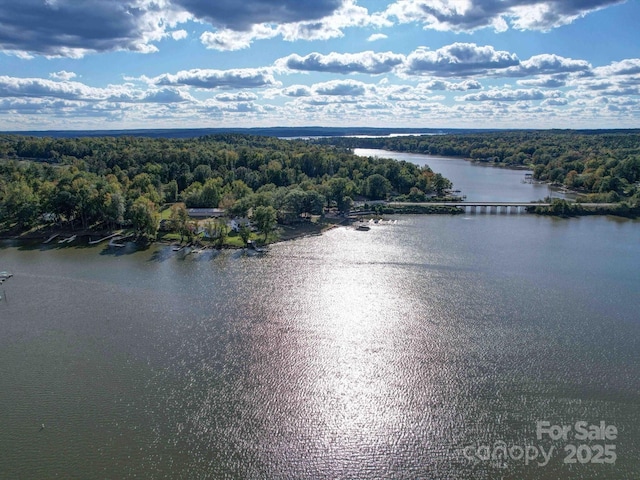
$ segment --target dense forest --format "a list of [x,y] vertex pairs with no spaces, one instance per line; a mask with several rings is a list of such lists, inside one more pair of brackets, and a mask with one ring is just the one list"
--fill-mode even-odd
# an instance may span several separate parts
[[319,215],[327,206],[346,212],[355,198],[384,199],[393,194],[419,200],[434,194],[442,195],[452,185],[448,180],[427,168],[388,159],[358,157],[343,149],[315,144],[306,141],[231,134],[187,139],[128,137],[99,137],[61,138],[0,135],[0,230],[23,231],[45,224],[53,224],[62,228],[107,229],[129,224],[142,238],[154,239],[159,225],[159,209],[167,203],[184,202],[186,207],[223,208],[233,215],[244,216],[253,211],[274,216],[281,221],[306,213]]
[[569,189],[585,194],[585,200],[610,202],[625,199],[637,203],[640,190],[640,131],[600,131],[588,132],[556,130],[533,131],[527,130],[420,136],[404,136],[373,138],[336,138],[315,140],[319,144],[332,144],[346,149],[355,148],[374,148],[435,155],[463,157],[480,162],[487,162],[510,167],[527,167],[533,170],[533,179],[565,186]]

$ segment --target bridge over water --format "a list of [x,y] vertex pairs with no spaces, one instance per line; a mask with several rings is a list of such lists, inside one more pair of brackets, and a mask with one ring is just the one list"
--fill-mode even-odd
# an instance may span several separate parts
[[[477,202],[471,201],[466,201],[462,202],[427,202],[423,203],[413,202],[389,202],[389,206],[433,206],[454,207],[462,209],[466,212],[471,213],[519,213],[526,212],[526,208],[540,206],[547,207],[551,206],[551,203],[539,202],[520,202],[516,201],[512,202],[504,201],[481,201]],[[615,207],[616,203],[579,203],[582,207],[592,209]]]

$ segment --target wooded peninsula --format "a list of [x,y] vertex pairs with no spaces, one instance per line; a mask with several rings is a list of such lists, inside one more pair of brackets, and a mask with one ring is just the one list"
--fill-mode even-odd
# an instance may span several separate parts
[[[321,215],[328,209],[343,213],[350,209],[355,198],[383,200],[392,195],[410,194],[422,200],[432,195],[442,196],[452,183],[428,168],[389,159],[359,157],[347,150],[300,140],[284,140],[272,137],[226,134],[187,139],[150,138],[132,136],[64,138],[0,135],[0,230],[14,234],[50,226],[71,230],[75,229],[108,231],[125,226],[133,230],[138,238],[147,241],[156,240],[160,227],[179,234],[180,238],[194,236],[195,225],[187,217],[187,209],[204,208],[223,210],[228,217],[250,217],[258,232],[264,234],[264,241],[277,225],[296,222],[302,217]],[[223,222],[211,221],[207,226],[210,234],[222,244],[226,241],[228,230]]]
[[[397,151],[459,157],[506,167],[532,169],[534,180],[552,183],[579,193],[584,202],[617,202],[622,213],[637,211],[640,198],[640,134],[636,131],[548,131],[509,131],[369,138],[343,137],[286,140],[273,137],[238,134],[207,135],[196,138],[153,138],[133,136],[117,136],[62,138],[15,135],[0,135],[0,230],[6,236],[47,228],[92,231],[109,231],[124,227],[132,230],[139,239],[152,242],[162,230],[192,237],[195,228],[188,220],[187,209],[201,208],[218,209],[229,217],[250,218],[265,241],[278,224],[290,224],[311,216],[333,212],[337,214],[349,212],[355,200],[393,200],[420,202],[443,198],[452,187],[449,180],[425,167],[419,167],[409,162],[353,155],[353,148],[376,148]],[[213,221],[207,225],[212,238],[223,239],[228,233],[221,223]]]

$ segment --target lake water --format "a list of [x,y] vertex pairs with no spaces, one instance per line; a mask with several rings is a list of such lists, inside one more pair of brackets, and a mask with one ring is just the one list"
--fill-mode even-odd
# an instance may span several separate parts
[[524,183],[526,173],[533,173],[528,170],[519,170],[503,168],[479,163],[474,164],[465,159],[398,152],[394,152],[377,149],[355,149],[354,153],[361,156],[392,158],[398,160],[403,160],[423,166],[429,166],[434,172],[439,173],[452,181],[454,189],[459,190],[467,196],[466,200],[479,202],[500,201],[525,202],[541,200],[548,196],[554,198],[566,198],[565,194],[544,184],[534,183]]
[[[559,219],[522,214],[479,214],[464,216],[395,216],[363,233],[343,226],[319,236],[274,245],[266,256],[244,256],[238,251],[179,258],[168,247],[158,246],[145,251],[109,250],[106,246],[67,248],[19,245],[5,240],[0,247],[0,269],[15,273],[0,289],[0,478],[168,478],[369,479],[582,478],[625,479],[640,478],[640,246],[640,222],[603,217]],[[615,440],[577,440],[575,423],[600,424],[601,420],[617,429]],[[566,439],[536,438],[538,421],[573,426]],[[600,456],[606,445],[615,446],[616,463],[592,463],[612,456]],[[506,446],[508,454],[486,459],[484,447]],[[520,452],[553,452],[545,465],[541,454],[529,462]],[[502,173],[506,170],[472,166],[467,168]],[[504,188],[530,188],[518,181]],[[573,444],[581,456],[569,456]]]

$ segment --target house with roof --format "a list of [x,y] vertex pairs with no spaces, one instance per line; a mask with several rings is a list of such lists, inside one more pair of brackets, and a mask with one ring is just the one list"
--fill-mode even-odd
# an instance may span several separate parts
[[249,228],[250,229],[252,228],[251,223],[249,219],[244,217],[238,217],[231,219],[229,226],[233,231],[238,232],[243,227]]
[[192,218],[219,218],[225,215],[225,210],[218,208],[188,208],[187,211],[188,216]]

